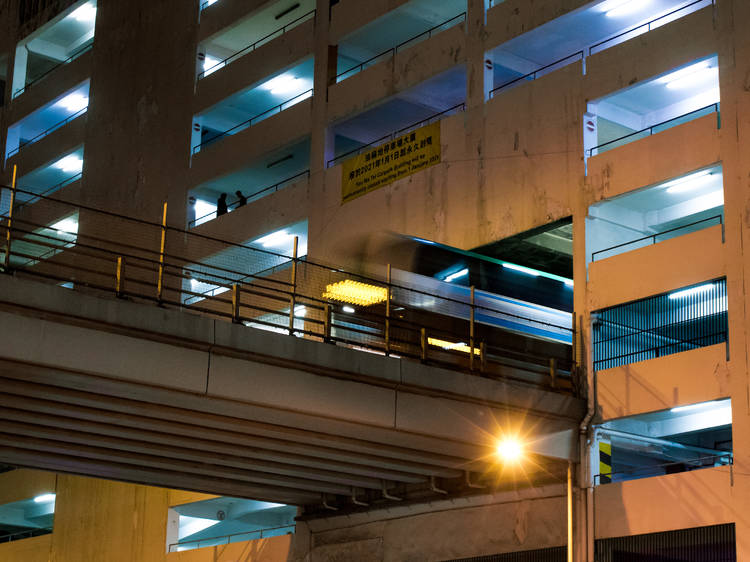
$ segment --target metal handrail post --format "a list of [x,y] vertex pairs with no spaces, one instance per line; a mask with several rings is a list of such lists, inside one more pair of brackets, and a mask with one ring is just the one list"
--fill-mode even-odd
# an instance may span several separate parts
[[14,163],[13,169],[11,187],[10,203],[7,222],[6,239],[6,244],[4,260],[4,268],[6,272],[9,271],[10,265],[11,240],[12,222],[12,218],[15,198],[16,190],[17,166]]
[[387,266],[387,271],[386,280],[387,284],[386,305],[385,330],[384,336],[385,340],[385,352],[388,356],[390,352],[390,327],[391,307],[392,287],[391,289],[392,271],[392,267],[390,263]]
[[163,281],[165,257],[165,247],[167,227],[166,220],[167,222],[167,202],[164,202],[163,207],[163,213],[161,229],[161,236],[159,260],[157,288],[157,300],[161,303],[163,292]]
[[294,313],[296,298],[297,268],[298,254],[298,237],[295,235],[293,243],[292,268],[291,271],[291,289],[290,302],[289,323],[288,330],[290,335],[294,335],[294,323],[295,313]]
[[471,285],[470,292],[471,297],[470,306],[470,332],[469,336],[470,346],[470,370],[473,371],[474,369],[475,338],[475,287]]
[[235,324],[240,322],[240,287],[239,283],[233,283],[232,286],[232,320]]
[[331,339],[331,324],[332,314],[331,305],[327,302],[324,306],[324,317],[323,340],[326,343],[330,343]]
[[122,291],[123,285],[122,280],[123,260],[122,256],[118,256],[116,262],[115,287],[115,294],[118,298],[122,296]]

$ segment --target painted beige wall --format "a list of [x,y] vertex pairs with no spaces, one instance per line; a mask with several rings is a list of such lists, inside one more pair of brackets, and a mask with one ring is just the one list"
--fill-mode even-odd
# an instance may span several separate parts
[[0,544],[0,559],[4,562],[74,562],[90,561],[129,562],[286,562],[292,541],[290,535],[176,553],[167,554],[167,519],[168,507],[216,497],[211,495],[143,486],[97,479],[25,470],[18,470],[0,474],[0,504],[27,498],[46,491],[55,491],[54,485],[57,480],[54,530],[52,534]]

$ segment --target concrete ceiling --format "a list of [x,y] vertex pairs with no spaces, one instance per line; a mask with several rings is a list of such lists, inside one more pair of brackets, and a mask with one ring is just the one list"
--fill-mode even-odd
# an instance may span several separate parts
[[463,102],[465,98],[466,75],[464,65],[459,65],[441,74],[429,79],[410,89],[394,96],[376,106],[357,115],[341,121],[332,127],[336,137],[336,154],[344,152],[347,145],[355,146],[366,144]]
[[[646,1],[634,0],[633,4],[637,4],[642,7],[616,17],[608,17],[606,11],[607,2],[593,2],[584,7],[556,19],[515,38],[489,51],[488,55],[497,65],[506,67],[521,74],[525,74],[584,49],[610,37],[671,12],[693,2],[693,0],[654,0]],[[702,6],[697,6],[690,9],[697,9]],[[684,15],[690,12],[686,9]]]
[[[248,162],[245,167],[237,171],[208,181],[200,185],[191,191],[191,195],[214,202],[223,191],[232,194],[239,189],[247,196],[301,173],[309,169],[310,139],[306,138],[292,145],[280,148],[266,155],[254,162]],[[233,196],[228,199],[233,201]]]
[[[225,131],[245,121],[277,106],[312,88],[313,84],[314,60],[310,57],[280,72],[265,78],[261,81],[227,98],[199,115],[203,127],[216,131]],[[268,83],[272,80],[277,80],[281,77],[297,80],[282,92],[272,92]]]
[[[9,127],[9,131],[12,135],[18,130],[19,138],[28,140],[32,139],[52,126],[57,124],[78,112],[80,108],[65,103],[69,96],[75,97],[88,106],[90,80],[86,80],[74,88],[66,92]],[[15,148],[8,143],[7,149]]]
[[[315,9],[315,0],[278,0],[249,15],[230,27],[223,30],[207,40],[203,45],[205,53],[217,59],[221,60],[239,51],[265,37],[279,30],[283,27]],[[280,18],[275,17],[298,4],[299,6]]]
[[438,2],[431,0],[413,0],[389,12],[380,18],[358,29],[342,39],[339,44],[339,72],[345,71],[350,65],[362,62],[436,26],[466,11],[466,0],[442,0]]
[[[76,175],[78,172],[69,170],[65,171],[54,165],[64,158],[73,157],[78,160],[83,161],[85,147],[81,146],[71,153],[60,155],[46,165],[20,177],[18,180],[18,187],[39,194],[45,192],[51,187]],[[19,203],[24,199],[19,195]]]

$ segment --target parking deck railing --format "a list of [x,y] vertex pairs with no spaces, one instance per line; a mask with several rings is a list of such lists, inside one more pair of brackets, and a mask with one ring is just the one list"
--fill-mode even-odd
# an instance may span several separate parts
[[240,123],[229,129],[215,134],[204,140],[193,148],[193,155],[210,145],[223,138],[237,133],[273,115],[277,114],[294,105],[313,96],[313,88],[295,96]]
[[716,113],[717,119],[717,129],[721,129],[720,103],[717,102],[708,106],[698,109],[629,134],[617,138],[606,142],[586,150],[587,157],[592,157],[617,147],[652,135],[666,130],[685,122],[691,121],[712,113]]
[[93,48],[93,42],[80,49],[63,61],[26,83],[24,87],[18,89],[13,92],[13,99],[21,95],[34,85],[53,72],[57,69],[73,61]]
[[[239,324],[342,346],[420,361],[493,378],[520,381],[571,394],[580,388],[571,357],[571,345],[541,340],[530,352],[526,337],[498,326],[521,319],[493,306],[493,301],[469,299],[459,300],[391,282],[390,267],[385,278],[351,272],[298,255],[297,238],[287,237],[291,252],[281,253],[168,226],[165,203],[161,223],[137,219],[12,188],[9,215],[0,218],[1,262],[4,272],[56,284],[72,284],[76,290],[190,311]],[[523,318],[523,325],[550,329],[575,337],[571,326],[552,326],[533,318]],[[38,197],[36,203],[17,210],[12,200],[23,193]]]
[[21,149],[38,141],[64,126],[87,112],[88,106],[86,106],[60,121],[56,123],[34,137],[19,143],[19,146],[8,152],[6,158],[9,158],[20,152]]
[[197,79],[199,80],[212,73],[216,70],[251,52],[275,38],[280,36],[302,23],[315,18],[316,10],[312,10],[280,28],[276,30],[229,56],[217,62],[209,68],[206,68],[198,74]]
[[400,51],[420,41],[431,38],[435,32],[439,32],[465,21],[466,17],[466,12],[464,12],[410,38],[389,49],[378,54],[338,74],[335,81],[338,83],[360,72],[366,68],[393,56]]

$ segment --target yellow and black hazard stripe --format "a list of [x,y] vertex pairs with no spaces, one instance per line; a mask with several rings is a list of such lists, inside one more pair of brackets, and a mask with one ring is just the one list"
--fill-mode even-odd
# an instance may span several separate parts
[[599,483],[602,484],[611,483],[612,481],[611,475],[612,475],[611,443],[612,442],[599,441]]

